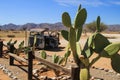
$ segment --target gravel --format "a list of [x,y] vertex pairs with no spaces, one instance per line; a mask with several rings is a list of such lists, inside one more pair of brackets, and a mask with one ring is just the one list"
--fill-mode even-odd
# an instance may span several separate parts
[[[6,67],[6,69],[7,69],[12,72],[12,73],[15,79],[16,77],[16,80],[27,80],[27,75],[26,70],[27,72],[27,67],[21,65],[19,66],[16,65],[12,66],[9,65],[9,59],[1,58],[0,59],[0,64]],[[102,80],[102,79],[105,80],[120,80],[120,74],[115,72],[111,70],[105,71],[104,69],[100,68],[94,68],[96,67],[90,69],[90,71],[92,76],[96,78],[96,77],[101,79]],[[34,65],[34,69],[38,68],[38,66],[36,65]],[[7,75],[6,73],[5,75]],[[37,80],[36,78],[35,80]]]

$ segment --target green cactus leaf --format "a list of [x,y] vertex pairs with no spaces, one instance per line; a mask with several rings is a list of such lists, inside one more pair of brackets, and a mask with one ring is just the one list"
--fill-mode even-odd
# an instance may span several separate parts
[[53,55],[53,61],[54,63],[58,63],[59,59],[59,55],[58,57],[55,53],[55,55]]
[[100,16],[98,16],[97,19],[97,28],[96,26],[97,32],[100,32]]
[[77,56],[76,45],[76,30],[74,28],[70,28],[69,39],[70,46],[74,59],[76,64],[79,65],[80,65],[80,61],[78,55]]
[[65,40],[69,41],[68,38],[68,36],[69,32],[65,30],[62,30],[61,33],[62,36]]
[[68,58],[70,56],[71,52],[72,51],[67,51],[64,56],[66,58]]
[[88,47],[91,47],[93,42],[93,36],[95,35],[91,35],[88,39]]
[[70,28],[69,39],[70,46],[72,51],[75,52],[76,50],[76,33],[74,28]]
[[9,44],[13,41],[12,40],[11,38],[7,44],[7,45],[11,45]]
[[76,45],[77,55],[80,56],[82,51],[81,52],[81,47],[79,43],[80,42],[76,42]]
[[77,37],[77,43],[79,41],[82,33],[82,28],[77,30],[77,35],[76,33]]
[[118,73],[120,73],[120,55],[118,54],[114,54],[116,55],[112,56],[111,60],[111,64],[113,69],[114,70]]
[[87,16],[87,12],[85,8],[84,8],[80,10],[79,10],[77,14],[75,19],[74,28],[82,30],[82,27],[86,20]]
[[109,57],[115,55],[117,52],[118,54],[118,52],[120,49],[120,43],[112,43],[110,44],[104,48],[105,49],[101,52],[101,56],[105,57]]
[[70,47],[70,43],[68,43],[66,49],[66,51],[69,51]]
[[24,41],[23,41],[19,44],[19,48],[22,48],[24,45]]
[[66,65],[69,55],[70,57],[71,51],[67,51],[64,56],[64,61],[63,65]]
[[16,40],[12,43],[15,44],[17,43],[17,40]]
[[78,11],[81,10],[81,5],[80,3],[78,10]]
[[93,54],[93,50],[91,48],[87,48],[89,49],[85,50],[86,56],[88,58]]
[[100,33],[96,33],[95,32],[94,37],[92,45],[92,49],[97,53],[101,53],[99,52],[103,51],[104,48],[110,44],[109,40],[101,34]]
[[84,68],[80,70],[80,80],[89,80],[88,77],[88,69],[86,68]]
[[65,65],[63,64],[65,60],[65,58],[60,58],[58,64],[61,65]]
[[86,42],[82,52],[82,56],[83,55],[87,58],[89,58],[93,53],[93,51],[91,47],[92,43],[92,39],[91,41],[92,37],[89,37]]
[[47,58],[47,55],[45,51],[43,50],[42,49],[41,56],[44,60],[45,59]]
[[69,13],[65,12],[62,14],[62,22],[64,25],[65,26],[69,28],[72,27],[70,15],[69,17]]

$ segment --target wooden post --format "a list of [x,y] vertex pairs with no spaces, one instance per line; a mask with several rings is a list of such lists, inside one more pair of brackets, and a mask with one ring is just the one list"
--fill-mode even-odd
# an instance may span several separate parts
[[0,40],[0,57],[2,57],[3,47],[3,42],[4,41]]
[[80,68],[77,66],[72,66],[71,73],[71,77],[72,79],[70,80],[80,80],[79,77]]
[[[14,57],[10,56],[9,60],[10,58],[9,63],[11,65],[15,64],[14,63]],[[10,53],[14,53],[15,48],[14,45],[10,45]]]
[[33,53],[34,52],[30,51],[28,53],[28,80],[32,80],[32,76],[33,64]]

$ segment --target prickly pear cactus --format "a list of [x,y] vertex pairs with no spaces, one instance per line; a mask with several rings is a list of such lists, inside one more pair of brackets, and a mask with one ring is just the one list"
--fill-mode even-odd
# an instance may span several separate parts
[[74,25],[71,24],[71,19],[68,13],[66,12],[65,11],[62,15],[62,23],[65,24],[63,25],[67,27],[69,31],[63,30],[62,29],[61,33],[64,39],[68,41],[68,44],[70,44],[70,48],[72,51],[73,56],[76,63],[78,66],[80,64],[80,60],[79,57],[80,53],[77,53],[81,51],[80,48],[80,44],[79,46],[77,42],[80,40],[80,37],[82,33],[82,29],[87,17],[87,12],[85,8],[81,8],[81,5],[80,5],[78,10],[74,21]]
[[[80,70],[80,80],[89,80],[90,76],[89,69],[96,61],[100,59],[100,57],[104,57],[112,59],[111,60],[111,64],[113,68],[115,71],[120,73],[120,55],[116,53],[118,53],[120,49],[120,42],[118,43],[110,43],[110,42],[105,36],[100,33],[100,16],[97,17],[96,24],[97,22],[96,32],[94,33],[90,36],[89,37],[86,42],[84,47],[83,48],[82,50],[79,43],[79,41],[82,33],[82,29],[87,17],[87,12],[85,8],[81,8],[81,5],[80,5],[77,12],[73,25],[71,23],[71,19],[68,13],[66,12],[63,13],[62,18],[62,22],[66,28],[69,30],[67,31],[68,30],[63,30],[61,31],[61,35],[62,35],[64,39],[68,41],[67,51],[71,50],[74,59],[76,64],[79,66]],[[93,53],[97,53],[99,55],[90,62],[89,59],[92,55]]]

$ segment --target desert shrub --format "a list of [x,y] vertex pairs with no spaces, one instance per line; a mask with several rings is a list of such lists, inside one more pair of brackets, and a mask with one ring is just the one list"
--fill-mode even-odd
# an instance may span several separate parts
[[[93,21],[93,22],[86,24],[86,29],[91,32],[95,32],[96,30],[96,25],[97,27],[96,21]],[[101,32],[107,29],[107,25],[103,23],[100,23],[100,32]]]
[[7,37],[12,38],[16,37],[14,36],[16,35],[7,35]]

